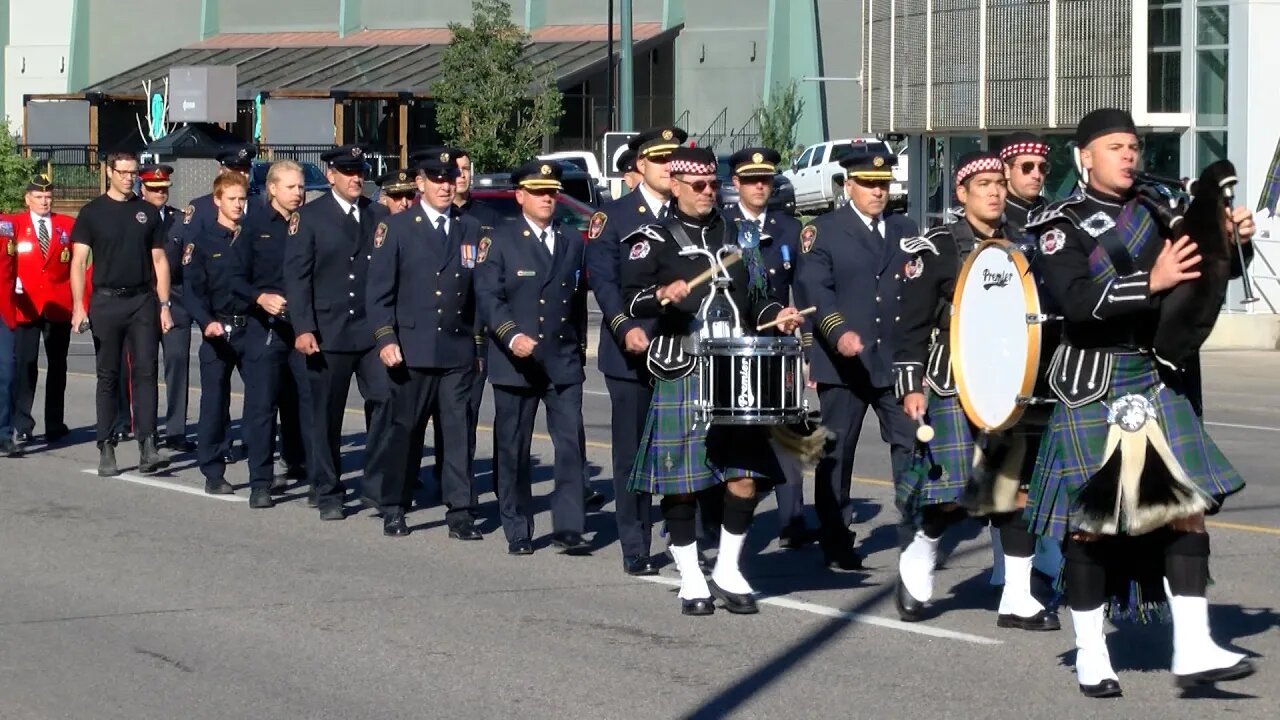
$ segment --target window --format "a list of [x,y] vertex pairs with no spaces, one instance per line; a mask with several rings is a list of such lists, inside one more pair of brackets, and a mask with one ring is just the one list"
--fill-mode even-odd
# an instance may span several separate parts
[[1228,51],[1224,49],[1197,50],[1197,102],[1196,121],[1198,125],[1222,126],[1226,124],[1227,104],[1228,99],[1227,56]]
[[1150,133],[1142,135],[1142,156],[1143,168],[1148,172],[1165,177],[1173,178],[1181,176],[1181,154],[1180,149],[1181,133]]
[[1202,167],[1226,156],[1228,140],[1227,119],[1229,100],[1229,4],[1223,0],[1199,0],[1196,5],[1194,84],[1195,90],[1193,167]]
[[1148,94],[1147,98],[1148,112],[1181,112],[1181,54],[1182,0],[1151,0],[1148,11]]
[[814,153],[815,148],[808,148],[804,152],[796,162],[796,169],[802,169],[807,168]]
[[1198,166],[1203,167],[1215,161],[1227,158],[1227,141],[1228,133],[1224,130],[1203,131],[1196,132],[1196,159]]

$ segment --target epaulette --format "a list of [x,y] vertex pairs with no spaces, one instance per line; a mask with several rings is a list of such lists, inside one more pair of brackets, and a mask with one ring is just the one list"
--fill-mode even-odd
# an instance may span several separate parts
[[1029,231],[1036,227],[1045,225],[1056,219],[1064,218],[1076,225],[1076,217],[1067,214],[1066,209],[1084,201],[1084,195],[1078,193],[1064,199],[1049,204],[1039,213],[1028,220],[1025,229]]
[[629,235],[623,242],[631,244],[641,238],[639,236],[659,242],[666,242],[667,238],[661,231],[660,225],[656,224],[652,224],[642,226]]
[[914,237],[903,238],[900,242],[900,249],[905,253],[914,255],[926,251],[930,252],[936,255],[940,254],[933,240],[936,236],[949,232],[945,226],[936,226],[927,230],[923,235]]

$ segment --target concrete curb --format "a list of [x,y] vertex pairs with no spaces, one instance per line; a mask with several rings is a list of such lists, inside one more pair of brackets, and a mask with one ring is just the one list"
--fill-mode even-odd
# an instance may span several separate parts
[[1207,351],[1222,350],[1280,350],[1280,315],[1272,314],[1225,313],[1220,315],[1212,333],[1202,349]]

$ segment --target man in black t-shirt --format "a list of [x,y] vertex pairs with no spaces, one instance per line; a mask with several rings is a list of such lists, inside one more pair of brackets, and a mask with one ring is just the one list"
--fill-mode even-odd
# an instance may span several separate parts
[[[107,156],[108,191],[83,207],[72,230],[73,258],[71,273],[74,331],[83,333],[91,325],[96,354],[97,391],[96,396],[97,443],[100,451],[99,476],[108,477],[119,474],[110,432],[117,412],[116,397],[120,380],[120,355],[126,341],[130,355],[135,431],[140,447],[139,473],[153,473],[168,466],[169,460],[157,451],[155,437],[159,335],[171,329],[169,267],[164,251],[163,223],[155,207],[133,194],[132,187],[138,171],[138,159],[131,153],[113,153]],[[93,256],[92,303],[87,312],[84,304],[90,252]]]

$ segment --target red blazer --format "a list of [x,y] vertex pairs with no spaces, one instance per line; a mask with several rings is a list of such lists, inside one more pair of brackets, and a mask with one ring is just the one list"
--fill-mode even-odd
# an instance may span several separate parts
[[72,253],[71,233],[74,219],[54,212],[50,216],[50,243],[47,257],[42,254],[37,234],[29,212],[24,211],[0,219],[12,223],[17,251],[17,270],[21,291],[17,296],[18,323],[30,323],[42,318],[56,322],[69,322],[71,318],[70,264]]
[[16,243],[13,238],[12,226],[0,217],[0,320],[11,330],[16,327],[15,290],[16,269],[17,265],[16,250]]

